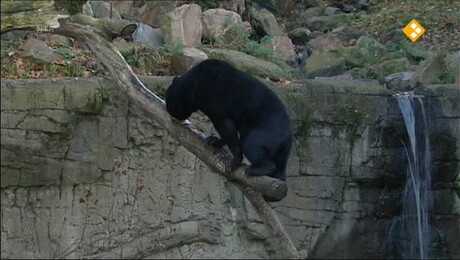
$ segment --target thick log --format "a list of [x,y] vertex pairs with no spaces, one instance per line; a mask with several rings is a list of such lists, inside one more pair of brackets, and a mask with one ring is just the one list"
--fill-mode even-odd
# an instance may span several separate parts
[[281,248],[283,251],[283,256],[288,259],[299,259],[300,257],[296,248],[279,220],[277,215],[275,211],[267,204],[261,194],[250,188],[239,183],[236,183],[237,187],[242,191],[251,203],[255,209],[262,221],[266,225],[270,232],[277,241],[272,241],[275,247]]
[[205,145],[204,140],[204,135],[194,129],[191,125],[185,126],[174,122],[165,109],[164,101],[145,87],[133,72],[120,53],[108,42],[100,36],[95,34],[86,26],[73,22],[69,19],[60,20],[61,26],[54,32],[80,39],[87,43],[92,50],[102,62],[109,72],[114,83],[137,105],[146,112],[155,120],[181,144],[221,175],[235,182],[237,186],[246,196],[250,201],[263,221],[267,226],[275,239],[274,246],[279,248],[282,254],[287,258],[299,258],[298,252],[278,219],[275,211],[264,200],[261,193],[278,199],[282,198],[286,195],[287,191],[286,183],[280,181],[266,176],[260,177],[246,177],[242,167],[231,173],[228,172],[226,166],[229,162],[229,158],[221,151],[214,150],[210,147]]
[[134,23],[128,20],[120,19],[114,19],[104,18],[100,19],[81,14],[76,14],[68,18],[75,23],[83,24],[88,26],[97,33],[102,36],[106,39],[110,41],[117,37],[121,36],[122,37],[131,35],[135,31],[137,27],[136,23]]

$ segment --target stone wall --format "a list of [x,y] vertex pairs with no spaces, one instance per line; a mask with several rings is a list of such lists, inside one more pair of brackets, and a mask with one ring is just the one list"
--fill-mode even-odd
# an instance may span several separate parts
[[[234,186],[224,178],[214,173],[193,155],[182,147],[138,108],[134,107],[110,81],[100,78],[12,81],[3,80],[1,84],[1,201],[2,205],[1,258],[266,258],[279,257],[267,231],[250,204]],[[288,168],[288,197],[272,205],[303,257],[389,257],[393,255],[387,236],[393,217],[401,213],[400,193],[405,181],[405,160],[401,152],[401,139],[405,139],[405,129],[395,101],[390,92],[369,82],[323,80],[272,86],[285,101],[295,128],[295,142]],[[460,114],[458,89],[454,86],[432,86],[422,90],[434,112],[435,130],[433,135],[436,167],[434,225],[439,234],[443,256],[460,257],[458,245],[460,231],[459,128]],[[171,79],[167,77],[142,78],[155,93],[163,94]],[[206,133],[214,132],[208,118],[196,113],[190,120]]]

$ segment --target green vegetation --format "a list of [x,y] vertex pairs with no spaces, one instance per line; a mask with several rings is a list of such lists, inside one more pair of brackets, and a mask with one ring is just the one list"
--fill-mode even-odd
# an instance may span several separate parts
[[410,43],[409,39],[401,36],[401,30],[411,19],[416,19],[426,30],[425,34],[416,42],[428,49],[443,49],[450,50],[460,48],[460,35],[457,24],[460,24],[460,1],[448,0],[443,1],[433,0],[420,1],[416,0],[370,0],[367,14],[357,16],[352,25],[356,26],[359,30],[376,35],[380,42],[385,42],[389,41],[398,43],[402,40]]
[[254,40],[250,39],[250,36],[240,24],[233,23],[229,24],[225,33],[222,37],[219,37],[215,40],[209,42],[209,46],[210,45],[215,48],[222,48],[234,50],[239,51],[276,64],[287,71],[288,71],[288,66],[284,60],[280,57],[279,53],[272,49],[265,46],[271,39],[270,35],[265,36],[258,42]]
[[124,52],[123,55],[126,61],[133,69],[136,74],[145,75],[167,75],[171,73],[170,64],[170,58],[172,54],[178,52],[179,45],[166,45],[159,49],[154,49],[146,47],[138,48],[131,48],[129,52]]
[[88,1],[86,0],[54,0],[56,7],[66,10],[70,15],[82,12],[82,6]]
[[280,63],[285,63],[277,52],[265,46],[271,40],[271,36],[264,36],[260,41],[260,43],[256,43],[258,42],[252,40],[248,41],[242,46],[241,51],[245,52],[246,53],[275,63],[276,64],[280,65]]
[[63,46],[59,44],[49,43],[50,48],[59,55],[60,60],[50,63],[22,58],[21,53],[24,48],[24,41],[15,41],[3,41],[1,52],[1,68],[2,78],[13,79],[49,78],[62,77],[86,77],[103,74],[105,70],[102,65],[92,53],[84,44],[76,42],[71,46]]
[[[378,78],[380,76],[369,66],[380,62],[407,57],[411,64],[415,65],[428,58],[432,50],[443,49],[447,50],[460,49],[460,35],[458,25],[460,21],[460,1],[448,0],[441,1],[433,0],[420,1],[416,0],[369,0],[365,12],[353,13],[349,15],[353,18],[350,25],[362,33],[376,36],[378,42],[384,43],[386,50],[381,53],[368,53],[362,52],[373,49],[364,43],[360,50],[358,44],[353,47],[346,47],[329,50],[332,56],[345,58],[347,68],[367,68],[366,77]],[[1,58],[2,62],[1,70],[3,78],[37,78],[67,76],[84,77],[104,74],[104,68],[90,52],[80,43],[72,42],[69,47],[61,44],[50,45],[59,56],[61,61],[50,64],[36,64],[32,61],[21,58],[22,41],[15,43],[2,40]],[[175,42],[170,40],[171,36],[170,16],[163,14],[161,24],[165,45],[156,50],[149,48],[128,46],[127,51],[121,51],[127,61],[133,68],[136,73],[150,75],[169,75],[172,71],[170,61],[171,56],[182,51],[185,46],[182,42]],[[274,63],[292,74],[292,70],[275,50],[265,46],[271,39],[270,35],[258,40],[247,32],[247,28],[228,20],[228,25],[223,35],[207,42],[203,47],[210,45],[214,48],[221,48],[239,51]],[[400,31],[410,20],[415,18],[427,31],[415,44],[410,41]],[[296,6],[302,8],[293,9],[287,12],[279,10],[278,17],[280,21],[288,12],[287,21],[291,21],[307,8],[302,1],[288,1],[282,2],[287,6]],[[80,12],[85,0],[57,0],[55,3],[57,7],[67,10],[70,14]],[[455,81],[455,67],[447,67],[447,69],[436,72],[436,80],[432,83],[451,83]],[[186,2],[199,4],[203,9],[216,8],[221,5],[220,0],[199,0]],[[320,5],[323,9],[327,6],[335,6],[343,1],[331,0],[322,0]],[[288,26],[299,26],[294,24]],[[378,45],[376,51],[380,50]]]
[[202,7],[203,11],[208,10],[206,9],[219,8],[220,6],[220,2],[223,2],[220,0],[190,0],[186,2],[189,3],[194,3],[199,5]]
[[363,112],[359,111],[359,109],[352,105],[347,105],[343,107],[342,107],[340,112],[336,121],[345,124],[347,131],[349,140],[352,141],[356,138],[360,136],[359,130],[363,126],[365,115]]
[[435,63],[440,65],[440,69],[439,67],[435,72],[436,79],[434,83],[433,81],[432,83],[437,84],[450,83],[454,83],[455,81],[455,68],[447,66],[446,62],[445,61],[446,53],[444,52],[440,52],[433,58],[435,59]]
[[186,47],[184,43],[180,41],[169,41],[159,48],[160,53],[165,53],[174,54],[179,53]]
[[249,36],[241,25],[235,23],[229,20],[224,26],[226,29],[225,34],[220,37],[215,37],[218,39],[211,39],[209,44],[215,47],[231,49],[236,50],[240,50],[245,43],[249,41]]
[[72,60],[75,56],[71,51],[70,49],[66,48],[57,48],[59,49],[55,49],[57,50],[55,51],[59,53],[61,58],[65,60]]
[[92,111],[89,113],[97,115],[101,113],[103,111],[104,105],[104,99],[102,91],[100,88],[96,88],[94,92],[93,97],[92,99],[88,101],[88,111]]
[[309,116],[310,115],[305,115],[300,121],[297,127],[297,131],[299,135],[303,136],[307,136],[309,134],[311,127],[311,120]]

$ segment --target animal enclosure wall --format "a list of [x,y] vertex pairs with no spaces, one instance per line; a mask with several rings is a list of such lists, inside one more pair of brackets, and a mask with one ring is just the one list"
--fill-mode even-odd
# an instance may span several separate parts
[[[1,81],[1,201],[2,205],[1,258],[140,258],[144,257],[173,258],[205,257],[264,258],[279,256],[270,242],[269,234],[249,203],[235,187],[224,178],[214,173],[193,155],[182,147],[138,108],[132,106],[125,96],[105,78],[75,79]],[[306,81],[287,85],[270,84],[285,102],[295,129],[295,141],[287,172],[289,192],[284,200],[272,204],[302,257],[389,257],[395,256],[387,236],[393,218],[401,213],[401,193],[405,178],[405,165],[401,141],[405,136],[403,121],[395,100],[389,91],[367,82]],[[432,224],[439,234],[439,256],[460,257],[459,196],[459,93],[455,86],[432,86],[423,90],[434,112],[433,150],[434,162],[434,207]],[[166,77],[143,78],[155,93],[164,93],[172,78]],[[198,113],[190,120],[206,133],[213,132],[211,122]]]

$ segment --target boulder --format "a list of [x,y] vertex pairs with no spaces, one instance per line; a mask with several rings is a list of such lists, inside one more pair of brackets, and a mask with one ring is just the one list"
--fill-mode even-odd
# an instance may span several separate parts
[[334,34],[341,40],[344,46],[354,46],[359,38],[364,34],[358,29],[358,28],[350,26],[343,26],[336,28],[331,31]]
[[317,16],[321,16],[325,14],[324,13],[325,7],[315,6],[317,7],[314,7],[308,8],[302,11],[300,15],[303,19],[306,19]]
[[248,35],[251,35],[253,32],[252,26],[251,26],[250,22],[246,21],[244,21],[239,25],[243,28],[244,32]]
[[307,7],[311,7],[314,8],[321,5],[323,3],[319,0],[302,0],[301,2],[303,6]]
[[369,60],[367,56],[364,55],[360,52],[354,47],[341,47],[343,48],[339,48],[331,50],[329,51],[335,53],[337,57],[341,57],[345,59],[347,66],[352,67],[357,67],[359,68],[367,66],[376,63],[374,62]]
[[353,76],[350,74],[341,74],[339,75],[338,75],[327,77],[318,76],[314,78],[314,80],[329,81],[349,81],[353,80]]
[[257,7],[258,9],[265,8],[277,16],[287,16],[292,14],[294,10],[299,9],[303,9],[311,7],[318,6],[322,4],[320,0],[251,0],[253,5]]
[[314,31],[310,33],[309,38],[312,39],[316,38],[320,36],[325,35],[325,33],[320,31]]
[[70,41],[68,37],[62,35],[56,34],[52,34],[49,38],[50,41],[54,44],[64,46],[70,46]]
[[2,47],[4,47],[4,42],[27,39],[29,34],[30,34],[30,31],[22,30],[10,30],[12,31],[5,32],[0,35],[2,43]]
[[307,44],[308,49],[312,52],[333,49],[343,47],[343,45],[339,38],[336,35],[328,33],[330,34],[325,34],[317,37],[309,41]]
[[398,91],[408,91],[411,89],[410,82],[414,75],[414,72],[406,71],[407,72],[402,72],[394,73],[389,75],[384,78],[385,82],[386,85],[388,89]]
[[168,25],[162,23],[164,23],[164,17],[167,17],[168,14],[176,8],[175,3],[175,1],[149,1],[149,8],[143,12],[138,21],[156,28],[163,27]]
[[354,12],[364,9],[367,5],[368,0],[350,0],[346,1],[341,1],[339,5],[339,6],[342,11],[347,13]]
[[345,59],[341,57],[338,57],[334,54],[330,52],[326,51],[317,52],[313,53],[311,57],[310,57],[302,68],[302,72],[307,78],[324,77],[328,77],[341,74],[345,71]]
[[377,76],[382,77],[387,76],[394,73],[406,71],[410,71],[414,69],[412,65],[407,58],[402,58],[398,59],[390,60],[375,64],[373,67],[373,71]]
[[416,86],[420,83],[421,84],[430,84],[451,83],[455,82],[455,72],[448,69],[445,62],[446,54],[447,53],[439,52],[433,55],[426,60],[422,61],[419,65],[415,72],[415,74],[411,81],[411,86]]
[[365,56],[371,61],[378,61],[386,52],[386,48],[379,42],[374,38],[373,37],[365,36],[361,36],[357,41],[355,46],[358,52]]
[[266,47],[271,49],[277,52],[283,60],[288,61],[294,61],[295,57],[294,46],[290,38],[286,36],[274,36],[269,39],[269,40],[265,45]]
[[224,60],[231,63],[237,68],[246,72],[252,75],[262,77],[267,77],[273,79],[279,79],[284,78],[289,76],[288,72],[287,72],[279,66],[275,64],[252,56],[242,52],[232,50],[222,49],[214,49],[206,48],[204,51],[208,54],[209,58]]
[[47,46],[45,42],[42,41],[37,39],[32,38],[27,40],[24,46],[24,51],[22,55],[24,57],[33,60],[37,62],[46,63],[50,63],[59,61],[59,57],[51,48]]
[[162,35],[161,29],[157,28],[153,28],[150,26],[142,23],[138,23],[138,26],[136,30],[132,35],[133,41],[142,43],[153,48],[157,48],[161,47],[164,43],[164,39]]
[[350,74],[353,78],[354,79],[366,79],[370,78],[369,73],[369,69],[365,68],[360,68],[356,67],[349,70],[346,73]]
[[310,33],[312,32],[309,29],[300,27],[293,30],[288,33],[288,37],[291,39],[293,44],[298,45],[304,45],[308,42]]
[[456,84],[460,84],[460,51],[457,51],[453,53],[446,56],[445,61],[444,59],[447,69],[447,71],[451,72],[454,75]]
[[93,12],[95,18],[106,18],[117,19],[121,19],[121,15],[115,10],[114,11],[112,7],[111,9],[111,4],[110,2],[96,1],[89,1],[91,5]]
[[416,60],[428,59],[429,57],[434,55],[434,52],[428,50],[418,42],[414,43],[410,43],[403,40],[400,44],[402,48],[406,53],[406,56],[412,58]]
[[340,9],[335,7],[326,7],[324,10],[324,14],[327,15],[333,15],[341,13]]
[[147,4],[142,4],[142,1],[126,0],[122,0],[124,1],[112,1],[112,6],[114,11],[115,10],[125,19],[134,21],[138,19],[138,17],[145,13],[145,12],[147,8]]
[[177,53],[174,54],[171,58],[171,64],[172,68],[176,74],[181,75],[188,71],[190,69],[197,64],[204,60],[208,59],[208,55],[204,52],[195,48],[184,48],[181,52]]
[[202,32],[202,25],[201,18],[202,12],[200,6],[196,4],[186,4],[176,8],[168,15],[169,21],[166,30],[168,31],[165,35],[170,42],[182,42],[185,46],[190,47],[194,47],[199,46],[201,42]]
[[219,1],[219,6],[224,9],[227,10],[231,11],[236,12],[240,15],[244,15],[243,14],[245,11],[246,10],[245,3],[246,0],[234,0],[230,1]]
[[271,36],[284,36],[285,34],[282,29],[279,25],[274,15],[266,9],[261,9],[263,10],[253,12],[253,18],[251,22],[254,29],[256,33],[260,36],[268,35]]
[[116,10],[123,18],[127,19],[127,15],[133,7],[134,0],[125,0],[123,1],[112,1],[112,6],[113,10]]
[[312,17],[307,19],[306,23],[308,28],[313,31],[325,31],[333,29],[346,24],[348,21],[348,17],[347,15],[342,13],[343,14],[339,14],[324,16],[318,16]]
[[202,18],[203,34],[204,38],[214,41],[224,36],[227,30],[231,27],[237,25],[243,27],[241,17],[238,13],[219,8],[217,9],[210,9],[202,13]]
[[82,10],[82,14],[87,15],[91,17],[94,17],[94,15],[92,7],[90,2],[88,0],[84,5],[83,3]]

